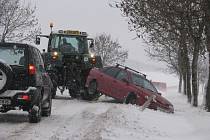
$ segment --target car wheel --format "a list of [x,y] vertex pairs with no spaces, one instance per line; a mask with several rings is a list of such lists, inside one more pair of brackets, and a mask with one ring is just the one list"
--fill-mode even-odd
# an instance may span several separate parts
[[31,110],[30,112],[29,110],[29,122],[32,123],[36,123],[40,122],[41,118],[42,108],[41,109],[41,104],[40,102],[38,106],[34,105]]
[[8,86],[11,84],[12,80],[12,74],[13,76],[12,72],[12,68],[8,65],[0,61],[0,93],[3,93],[7,88],[8,90]]
[[125,99],[124,103],[127,104],[132,104],[133,105],[137,103],[137,98],[135,94],[128,94],[128,95]]
[[51,115],[52,101],[52,96],[50,95],[47,102],[48,102],[48,107],[46,109],[42,109],[42,116],[47,117]]

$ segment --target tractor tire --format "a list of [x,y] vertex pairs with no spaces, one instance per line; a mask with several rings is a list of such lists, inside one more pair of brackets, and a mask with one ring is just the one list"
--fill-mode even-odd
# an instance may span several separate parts
[[90,82],[88,87],[85,93],[85,98],[84,96],[85,99],[90,101],[97,100],[98,100],[98,99],[100,96],[100,94],[97,90],[97,81],[93,80],[95,81],[92,81]]
[[69,90],[69,94],[71,97],[72,98],[77,98],[77,94],[75,93],[78,92],[70,89]]

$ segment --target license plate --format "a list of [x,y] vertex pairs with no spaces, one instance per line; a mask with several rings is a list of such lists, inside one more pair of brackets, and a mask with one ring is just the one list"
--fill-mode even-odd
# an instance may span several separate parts
[[11,100],[7,99],[0,99],[0,105],[10,105],[11,104]]

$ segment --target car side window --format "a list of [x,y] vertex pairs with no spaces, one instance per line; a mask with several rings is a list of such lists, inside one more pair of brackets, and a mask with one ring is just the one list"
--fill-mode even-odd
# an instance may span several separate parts
[[144,87],[144,79],[139,75],[132,73],[131,76],[133,84],[137,85],[138,86]]
[[145,88],[154,92],[158,92],[157,91],[153,85],[152,84],[152,83],[145,79],[144,82],[144,88]]
[[117,74],[116,79],[121,80],[125,79],[128,80],[128,76],[126,71],[122,70]]
[[44,63],[41,55],[38,49],[36,49],[37,58],[38,60],[37,59],[39,70],[42,72],[44,72]]
[[115,67],[112,67],[108,69],[105,71],[105,75],[106,74],[112,77],[115,77],[119,71],[119,69]]
[[32,50],[33,62],[39,72],[43,72],[44,68],[42,65],[42,59],[40,59],[39,52],[37,49],[33,48],[30,50]]

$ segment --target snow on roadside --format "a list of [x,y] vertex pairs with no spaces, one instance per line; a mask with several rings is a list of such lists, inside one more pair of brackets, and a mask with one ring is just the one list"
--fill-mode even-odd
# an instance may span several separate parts
[[176,93],[174,89],[162,96],[167,96],[168,99],[172,101],[175,107],[175,114],[168,114],[163,112],[146,109],[143,113],[138,106],[126,105],[116,104],[109,112],[107,118],[105,122],[104,130],[101,137],[105,140],[129,140],[127,139],[137,140],[141,139],[146,140],[178,140],[182,139],[189,140],[209,140],[210,136],[209,129],[210,131],[210,114],[199,108],[194,108],[190,105],[186,103],[186,97],[180,94]]

